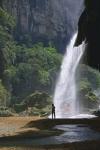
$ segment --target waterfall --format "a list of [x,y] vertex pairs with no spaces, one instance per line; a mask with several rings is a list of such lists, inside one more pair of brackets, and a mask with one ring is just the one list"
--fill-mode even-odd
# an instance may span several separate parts
[[85,43],[83,42],[80,46],[76,47],[74,47],[75,42],[77,37],[77,33],[75,33],[71,40],[69,45],[66,49],[66,52],[63,60],[59,77],[57,81],[57,82],[54,95],[54,104],[56,107],[56,117],[59,118],[65,118],[70,117],[76,114],[78,109],[76,104],[77,104],[76,84],[75,79],[76,70],[80,61],[81,58],[84,52],[85,48]]

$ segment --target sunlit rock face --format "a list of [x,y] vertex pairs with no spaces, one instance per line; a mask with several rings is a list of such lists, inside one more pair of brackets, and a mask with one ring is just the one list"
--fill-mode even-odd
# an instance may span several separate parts
[[87,43],[88,41],[87,54],[87,63],[91,66],[95,68],[98,68],[100,65],[100,0],[85,0],[85,10],[81,16],[79,22],[79,32],[77,41],[77,45],[81,43],[83,39],[86,39]]
[[0,2],[3,7],[5,8],[13,15],[17,18],[17,25],[16,34],[16,39],[22,42],[23,41],[27,41],[27,38],[30,42],[32,40],[33,43],[39,42],[43,42],[44,44],[48,44],[49,42],[54,43],[55,46],[60,50],[64,50],[66,46],[66,45],[74,31],[77,29],[77,25],[79,18],[80,14],[82,13],[83,7],[83,0],[1,0]]

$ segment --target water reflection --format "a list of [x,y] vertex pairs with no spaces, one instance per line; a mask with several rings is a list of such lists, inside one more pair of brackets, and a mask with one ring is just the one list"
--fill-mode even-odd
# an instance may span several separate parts
[[[37,138],[39,139],[33,138],[29,139],[25,139],[14,141],[15,140],[11,141],[3,141],[1,142],[0,140],[0,145],[5,146],[5,145],[10,147],[4,147],[0,149],[1,150],[35,150],[37,149],[33,147],[37,146],[35,147],[42,145],[40,146],[49,145],[60,144],[67,143],[87,141],[96,140],[100,140],[100,132],[98,132],[94,130],[88,126],[78,125],[58,125],[54,127],[56,128],[55,129],[63,130],[64,131],[63,134],[59,135],[60,136],[56,136],[41,138]],[[17,146],[18,147],[13,147],[13,146]]]
[[78,125],[59,125],[55,127],[58,129],[66,131],[61,135],[58,137],[59,141],[63,141],[63,143],[67,142],[66,143],[76,142],[85,141],[96,140],[100,139],[100,132],[98,132],[92,129],[88,126]]

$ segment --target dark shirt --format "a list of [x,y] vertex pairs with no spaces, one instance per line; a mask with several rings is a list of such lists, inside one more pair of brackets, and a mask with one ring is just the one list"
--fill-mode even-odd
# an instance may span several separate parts
[[55,112],[55,106],[52,106],[52,112]]

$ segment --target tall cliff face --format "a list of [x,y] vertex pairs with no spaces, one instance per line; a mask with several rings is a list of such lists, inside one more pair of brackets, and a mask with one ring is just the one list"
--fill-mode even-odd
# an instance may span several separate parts
[[83,41],[82,40],[86,39],[87,43],[88,43],[87,50],[87,63],[91,66],[95,68],[99,68],[97,67],[100,66],[100,0],[85,0],[85,8],[86,6],[85,10],[81,16],[79,22],[79,33],[78,35],[77,44],[79,44]]
[[1,0],[0,2],[2,6],[3,7],[13,15],[15,16],[17,20],[16,39],[21,42],[29,40],[29,36],[30,37],[30,41],[32,40],[33,43],[40,42],[44,42],[42,43],[48,44],[48,42],[54,43],[55,46],[60,50],[64,50],[64,49],[66,45],[69,40],[69,38],[72,34],[77,28],[77,25],[79,17],[82,11],[83,4],[83,0]]

